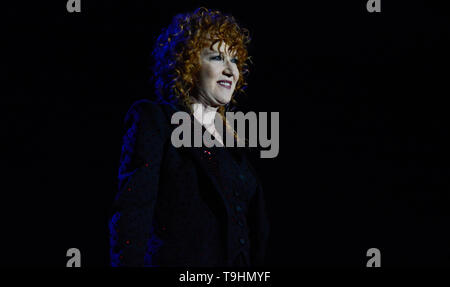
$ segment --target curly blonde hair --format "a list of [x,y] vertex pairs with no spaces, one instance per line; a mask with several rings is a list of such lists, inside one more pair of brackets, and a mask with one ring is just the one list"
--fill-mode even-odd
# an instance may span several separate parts
[[[247,62],[251,59],[248,55],[247,48],[250,38],[248,30],[240,27],[234,17],[223,14],[219,11],[201,7],[190,13],[176,15],[171,23],[158,37],[152,54],[155,61],[153,68],[153,77],[158,100],[185,105],[186,109],[190,111],[193,100],[191,96],[195,91],[198,81],[200,66],[199,59],[202,48],[212,46],[219,41],[219,47],[225,42],[229,47],[229,52],[236,54],[238,60],[237,65],[240,75],[231,102],[236,103],[234,98],[236,94],[243,94],[247,85],[245,78],[249,71]],[[222,106],[218,110],[223,117],[226,108]]]

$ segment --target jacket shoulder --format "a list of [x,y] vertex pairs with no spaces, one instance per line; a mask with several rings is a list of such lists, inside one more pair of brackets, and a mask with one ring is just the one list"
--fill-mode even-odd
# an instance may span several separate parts
[[162,109],[161,104],[145,99],[134,101],[131,105],[125,116],[124,122],[125,126],[129,121],[139,121],[146,117],[149,118],[164,118],[165,116]]
[[132,103],[131,107],[130,107],[125,116],[123,124],[125,129],[126,129],[134,124],[147,130],[156,130],[162,133],[170,129],[171,126],[170,121],[171,115],[173,112],[173,107],[168,104],[155,102],[147,99],[141,99]]

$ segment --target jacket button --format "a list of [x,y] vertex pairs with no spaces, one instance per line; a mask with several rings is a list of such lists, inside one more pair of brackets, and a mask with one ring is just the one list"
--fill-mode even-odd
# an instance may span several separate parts
[[239,240],[242,245],[246,244],[245,243],[245,239],[244,238],[240,238]]
[[242,209],[240,205],[236,205],[236,211],[240,212]]

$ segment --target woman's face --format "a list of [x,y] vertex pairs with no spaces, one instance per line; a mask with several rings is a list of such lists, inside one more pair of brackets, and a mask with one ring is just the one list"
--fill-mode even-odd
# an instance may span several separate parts
[[222,44],[219,51],[219,41],[213,45],[211,50],[209,46],[202,49],[200,56],[200,74],[198,86],[198,100],[204,104],[215,107],[222,106],[230,102],[233,93],[239,78],[239,71],[237,65],[237,59],[234,54],[229,54],[227,44],[223,43]]

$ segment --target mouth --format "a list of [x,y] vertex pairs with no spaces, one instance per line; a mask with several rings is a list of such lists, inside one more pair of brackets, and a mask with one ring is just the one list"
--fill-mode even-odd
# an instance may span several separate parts
[[219,81],[216,82],[220,85],[220,86],[225,88],[227,89],[231,89],[232,83],[231,81],[223,80]]

